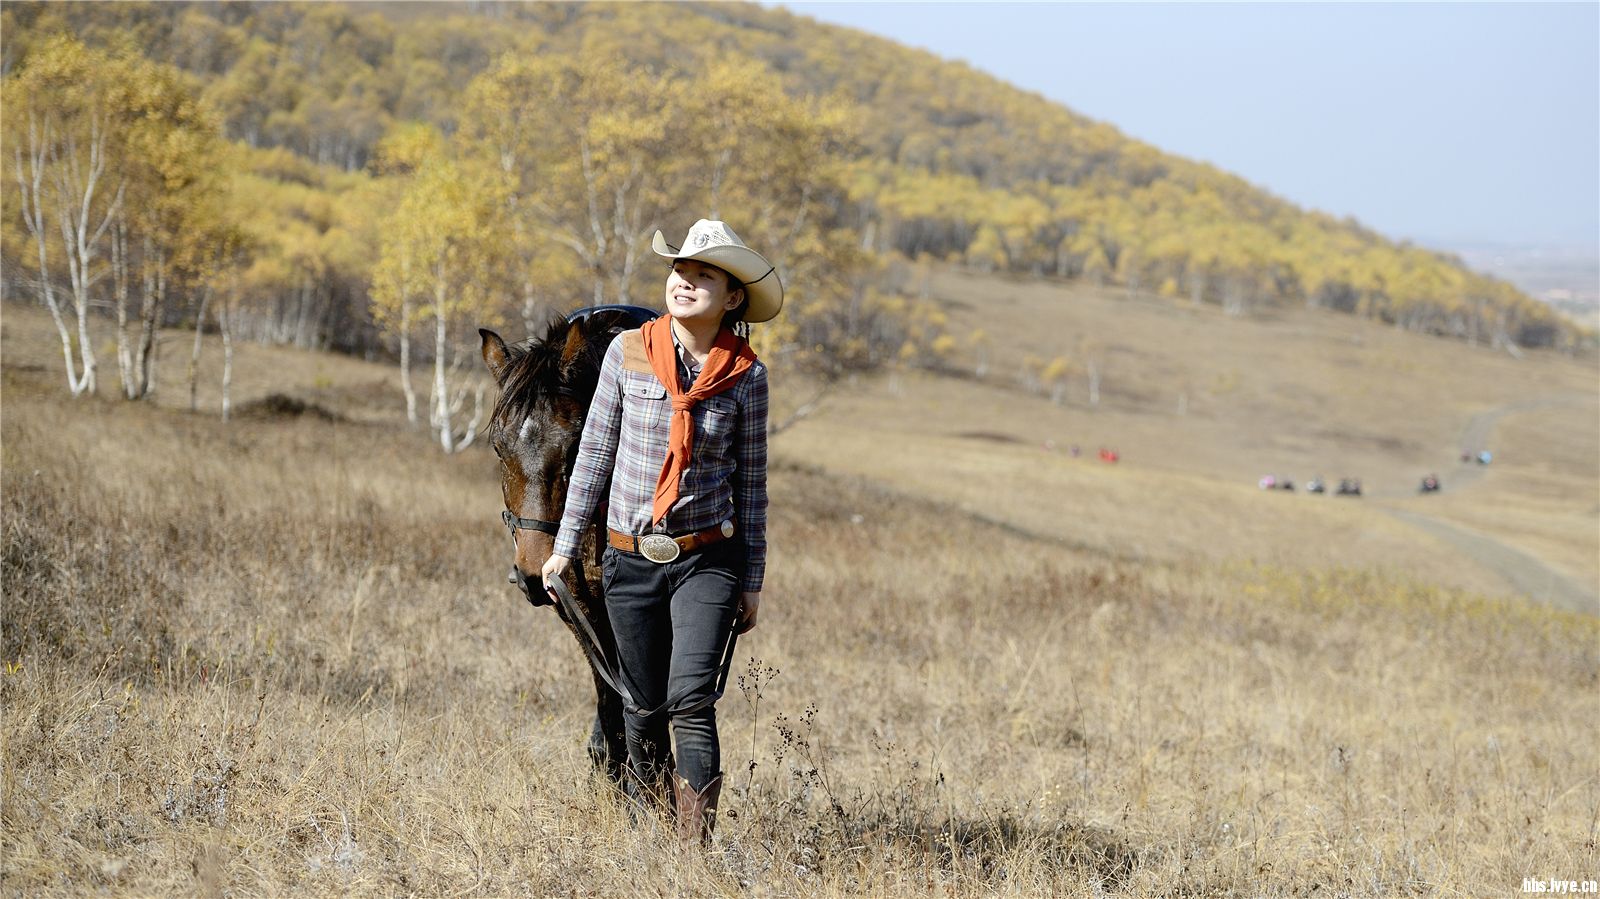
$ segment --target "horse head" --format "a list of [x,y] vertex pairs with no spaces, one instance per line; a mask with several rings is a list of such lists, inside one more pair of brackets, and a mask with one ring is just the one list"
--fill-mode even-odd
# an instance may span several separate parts
[[658,313],[635,306],[589,307],[551,324],[544,335],[519,346],[508,346],[496,332],[480,328],[483,360],[501,389],[489,426],[490,443],[499,459],[506,521],[514,536],[515,554],[510,580],[520,585],[535,605],[549,603],[539,580],[540,569],[552,551],[588,408],[593,397],[606,348],[616,335],[654,317]]

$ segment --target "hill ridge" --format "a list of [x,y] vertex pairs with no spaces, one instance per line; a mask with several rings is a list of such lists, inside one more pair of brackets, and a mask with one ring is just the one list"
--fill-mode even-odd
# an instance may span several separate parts
[[[1187,297],[1242,316],[1269,305],[1311,305],[1373,318],[1407,329],[1499,346],[1588,347],[1595,338],[1501,280],[1469,271],[1458,257],[1385,239],[1356,221],[1301,208],[1234,173],[1171,154],[966,63],[784,10],[748,5],[475,4],[468,7],[395,4],[259,7],[186,4],[117,8],[86,4],[7,3],[5,73],[11,74],[45,34],[66,30],[92,42],[134,41],[144,55],[185,69],[223,119],[232,138],[259,147],[285,146],[306,158],[352,170],[367,168],[379,137],[408,120],[433,121],[448,134],[458,125],[467,84],[508,52],[537,59],[572,52],[614,58],[643,73],[680,75],[716,54],[757,61],[795,96],[840,99],[854,105],[856,132],[835,150],[846,191],[830,212],[829,230],[884,257],[930,255],[980,271],[1044,274]],[[705,38],[689,49],[662,37],[694,20]],[[337,280],[361,284],[371,274],[342,260]]]

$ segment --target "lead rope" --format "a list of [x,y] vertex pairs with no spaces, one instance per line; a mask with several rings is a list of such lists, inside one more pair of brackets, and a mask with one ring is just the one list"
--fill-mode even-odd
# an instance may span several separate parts
[[[619,665],[607,658],[599,639],[564,580],[558,579],[548,583],[549,589],[554,592],[566,618],[575,623],[580,633],[580,640],[594,670],[622,698],[626,711],[647,721],[665,712],[677,715],[692,713],[714,703],[723,696],[730,672],[737,640],[737,627],[730,628],[720,667],[701,682],[688,684],[671,695],[654,709],[641,709],[625,682],[627,677]],[[715,689],[705,697],[683,707],[674,707],[687,696],[704,686],[708,682],[715,683]]]

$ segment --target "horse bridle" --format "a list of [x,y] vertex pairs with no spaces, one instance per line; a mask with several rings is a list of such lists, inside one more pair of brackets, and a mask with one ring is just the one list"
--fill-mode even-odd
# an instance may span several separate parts
[[515,540],[517,530],[533,530],[555,536],[559,534],[559,522],[517,517],[508,509],[502,511],[501,518]]
[[[555,538],[559,533],[559,522],[537,519],[524,518],[514,515],[510,509],[502,510],[501,518],[513,540],[513,551],[515,551],[518,530],[531,530],[547,534]],[[534,585],[530,584],[527,577],[514,562],[507,582],[521,587],[531,605],[537,606],[554,604],[543,589],[536,589]]]

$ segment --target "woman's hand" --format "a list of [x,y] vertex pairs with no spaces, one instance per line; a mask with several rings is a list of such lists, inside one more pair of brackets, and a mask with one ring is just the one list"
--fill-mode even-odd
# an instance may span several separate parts
[[751,630],[756,626],[760,597],[760,592],[742,592],[734,633],[741,635]]
[[544,564],[541,571],[541,579],[547,593],[551,594],[553,601],[555,597],[549,586],[555,580],[562,578],[570,567],[571,558],[553,553]]

